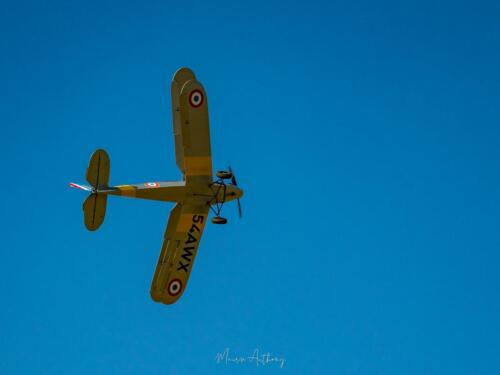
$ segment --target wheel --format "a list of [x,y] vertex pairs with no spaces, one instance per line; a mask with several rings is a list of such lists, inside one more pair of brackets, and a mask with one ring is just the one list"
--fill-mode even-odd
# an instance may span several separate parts
[[225,224],[227,223],[227,219],[219,216],[216,216],[211,219],[212,223],[217,224]]
[[217,171],[216,176],[219,178],[224,179],[228,179],[232,178],[232,173],[228,171]]

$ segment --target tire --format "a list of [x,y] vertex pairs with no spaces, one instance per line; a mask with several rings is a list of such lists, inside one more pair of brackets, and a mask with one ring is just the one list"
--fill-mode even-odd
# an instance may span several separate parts
[[225,224],[227,223],[227,219],[219,216],[216,216],[211,219],[211,220],[213,224]]
[[231,172],[227,171],[217,171],[216,176],[221,179],[229,179],[233,176]]

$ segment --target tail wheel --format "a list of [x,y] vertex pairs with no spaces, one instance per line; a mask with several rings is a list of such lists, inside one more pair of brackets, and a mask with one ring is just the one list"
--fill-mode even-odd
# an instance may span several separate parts
[[213,224],[225,224],[227,223],[227,219],[219,216],[216,216],[211,219],[211,220]]
[[229,171],[217,171],[216,176],[221,179],[231,179],[233,176],[233,174]]

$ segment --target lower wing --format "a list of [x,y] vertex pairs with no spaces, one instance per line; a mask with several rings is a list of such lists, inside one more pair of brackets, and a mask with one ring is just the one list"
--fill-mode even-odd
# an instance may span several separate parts
[[178,203],[171,211],[168,222],[160,255],[157,264],[151,286],[151,296],[155,301],[167,304],[175,303],[183,293],[186,288],[187,284],[193,265],[201,238],[208,216],[209,206],[191,206]]

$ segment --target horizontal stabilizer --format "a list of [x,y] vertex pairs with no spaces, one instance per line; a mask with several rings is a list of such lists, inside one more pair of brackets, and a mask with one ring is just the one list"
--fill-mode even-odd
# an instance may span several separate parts
[[88,183],[92,186],[96,188],[102,187],[108,185],[110,170],[110,160],[108,155],[106,151],[102,149],[98,149],[92,154],[87,171],[86,176]]
[[90,231],[95,231],[100,227],[104,220],[106,209],[107,199],[107,195],[94,193],[87,197],[83,205],[84,217],[84,221],[86,228]]

